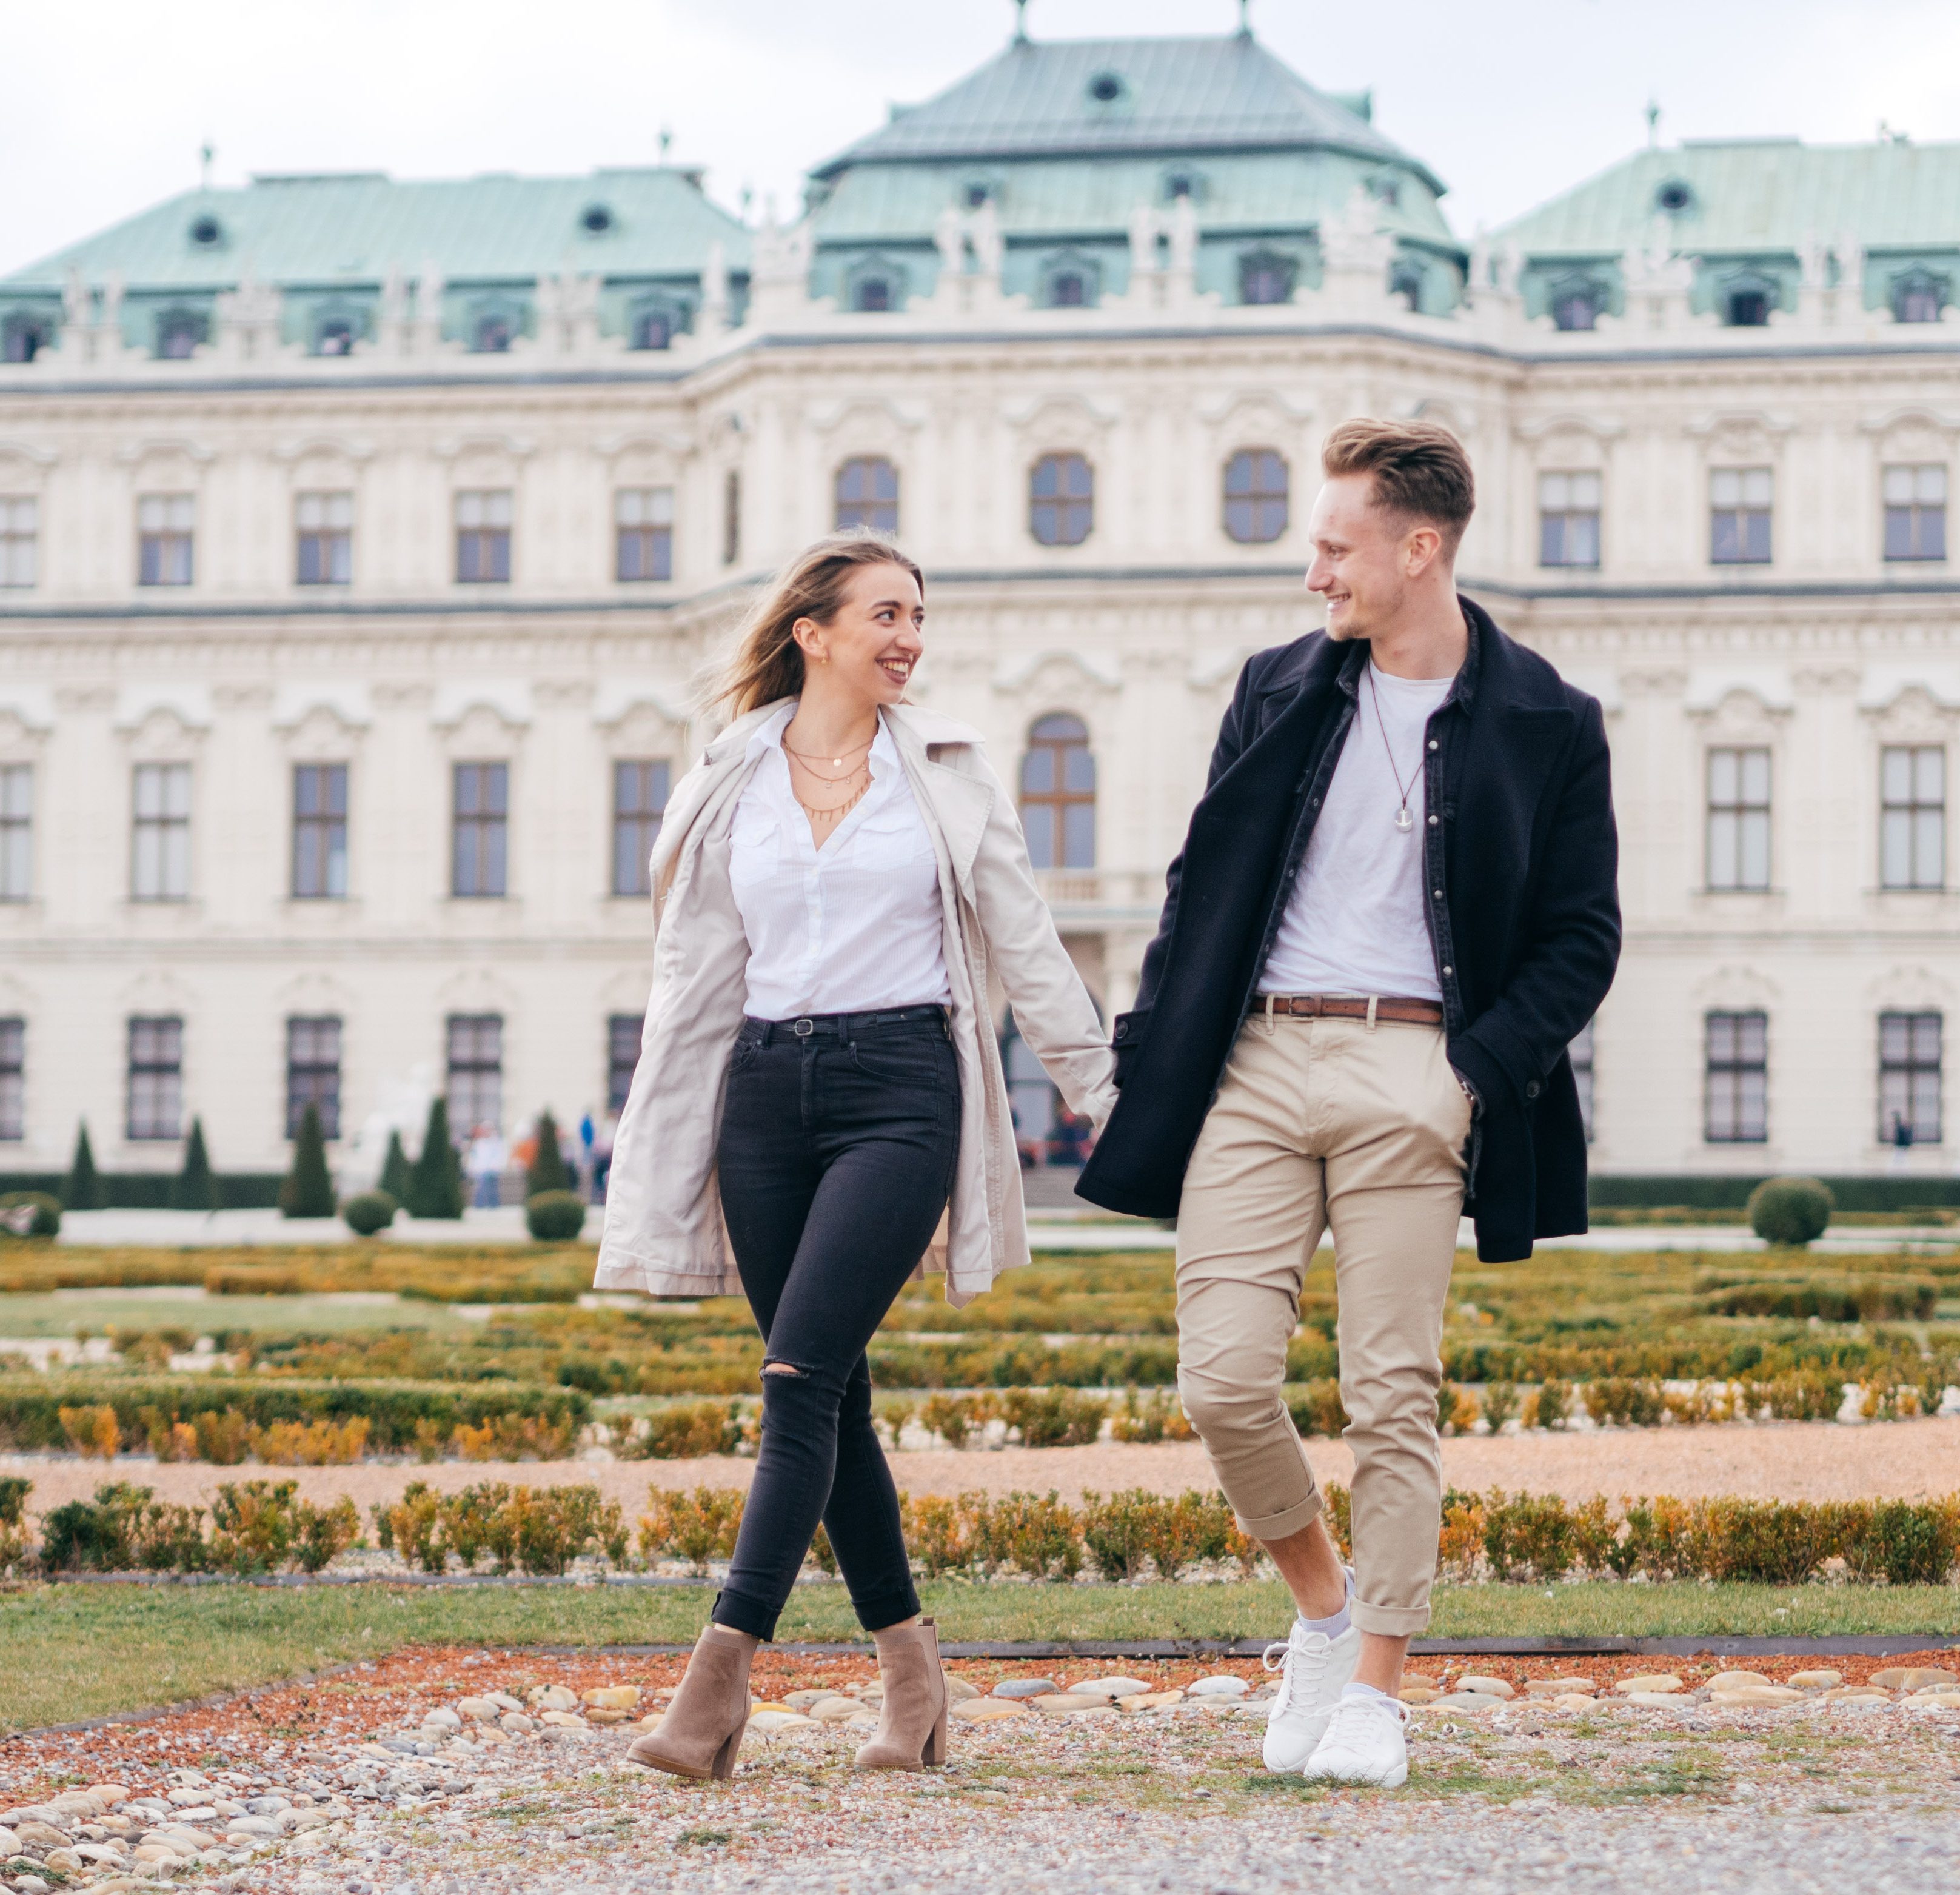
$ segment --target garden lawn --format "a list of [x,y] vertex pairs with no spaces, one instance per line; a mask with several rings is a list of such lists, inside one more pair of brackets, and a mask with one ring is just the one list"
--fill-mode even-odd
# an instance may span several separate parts
[[[514,1587],[405,1588],[379,1584],[307,1588],[37,1585],[0,1593],[0,1734],[241,1689],[425,1642],[504,1647],[689,1642],[705,1620],[714,1588]],[[1960,1588],[1590,1582],[1550,1588],[1484,1585],[1438,1588],[1431,1637],[1960,1634]],[[1290,1612],[1278,1583],[1116,1586],[939,1582],[921,1588],[946,1641],[1271,1636],[1283,1633]],[[799,1586],[778,1629],[782,1641],[863,1639],[840,1585]]]

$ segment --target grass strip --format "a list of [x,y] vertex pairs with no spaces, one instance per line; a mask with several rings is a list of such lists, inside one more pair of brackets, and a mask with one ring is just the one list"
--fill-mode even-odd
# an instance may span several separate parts
[[[250,1687],[416,1644],[578,1645],[692,1641],[706,1618],[714,1588],[638,1589],[527,1588],[406,1589],[376,1585],[301,1590],[74,1586],[26,1586],[0,1595],[0,1734]],[[1484,1585],[1438,1588],[1431,1635],[1440,1637],[1960,1634],[1960,1588],[1587,1583],[1545,1588]],[[1271,1636],[1283,1633],[1290,1610],[1278,1583],[1114,1586],[939,1582],[921,1587],[922,1601],[949,1640]],[[778,1629],[785,1642],[862,1638],[842,1587],[799,1587]]]

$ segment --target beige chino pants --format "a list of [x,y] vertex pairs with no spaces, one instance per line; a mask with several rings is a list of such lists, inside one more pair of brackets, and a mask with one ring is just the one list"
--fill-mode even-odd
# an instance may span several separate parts
[[1180,1398],[1245,1532],[1268,1542],[1297,1534],[1319,1513],[1322,1499],[1281,1392],[1305,1272],[1325,1229],[1332,1226],[1335,1249],[1341,1391],[1356,1463],[1351,1491],[1356,1591],[1352,1618],[1363,1631],[1400,1636],[1425,1627],[1438,1548],[1442,1481],[1436,1417],[1444,1308],[1462,1209],[1471,1107],[1447,1060],[1441,1028],[1401,1022],[1255,1016],[1243,1026],[1188,1166],[1178,1221],[1177,1277]]

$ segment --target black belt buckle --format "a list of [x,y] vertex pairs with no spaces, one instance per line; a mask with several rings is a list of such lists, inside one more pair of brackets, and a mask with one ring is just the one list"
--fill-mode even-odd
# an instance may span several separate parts
[[798,1039],[808,1039],[816,1030],[813,1019],[806,1016],[796,1019],[793,1023],[791,1031]]

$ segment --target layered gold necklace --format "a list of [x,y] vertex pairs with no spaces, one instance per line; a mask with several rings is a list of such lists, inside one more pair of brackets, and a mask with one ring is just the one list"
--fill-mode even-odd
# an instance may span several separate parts
[[[792,793],[815,827],[839,821],[864,797],[872,784],[868,754],[876,737],[835,755],[803,752],[792,749],[785,739],[782,747],[791,763]],[[839,800],[812,802],[806,790],[817,785],[842,793]]]

